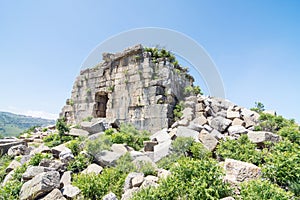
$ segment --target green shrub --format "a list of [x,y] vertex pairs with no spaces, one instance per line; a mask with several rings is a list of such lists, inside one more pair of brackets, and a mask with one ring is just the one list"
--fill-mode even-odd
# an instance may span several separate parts
[[264,113],[260,113],[259,121],[259,125],[256,128],[256,130],[261,130],[265,131],[276,132],[280,130],[281,128],[289,126],[295,123],[294,120],[288,120],[284,118],[281,116],[277,116],[269,114]]
[[202,94],[201,90],[199,86],[188,86],[184,88],[184,94],[187,96],[192,95],[196,95],[201,94],[202,96],[203,92]]
[[157,174],[155,167],[153,166],[151,162],[147,161],[149,162],[145,161],[140,161],[136,163],[137,168],[136,171],[139,172],[143,173],[145,176],[152,175],[156,176]]
[[11,180],[6,183],[3,187],[0,187],[0,199],[7,200],[12,200],[19,199],[19,195],[22,185],[23,185],[22,178],[23,173],[26,171],[27,167],[27,165],[25,164],[20,167],[16,168],[14,172]]
[[5,155],[4,155],[0,157],[0,184],[4,179],[6,175],[7,175],[5,171],[8,166],[12,160],[12,157]]
[[299,126],[295,124],[290,124],[292,125],[281,128],[278,132],[279,135],[283,137],[288,139],[289,140],[294,143],[296,143],[300,145],[300,131]]
[[300,146],[287,140],[284,140],[274,145],[270,153],[265,158],[265,163],[262,168],[263,176],[268,179],[272,182],[277,184],[282,187],[289,187],[290,184],[294,186],[294,189],[297,185],[293,183],[300,183]]
[[183,155],[171,154],[167,156],[158,161],[157,164],[158,167],[161,168],[168,170],[180,159],[184,156]]
[[197,160],[186,157],[178,160],[178,165],[174,165],[171,169],[171,175],[161,181],[158,187],[148,187],[143,189],[139,192],[134,195],[133,200],[137,200],[144,199],[142,200],[162,199],[166,200],[181,199],[188,199],[192,200],[199,199],[218,199],[229,196],[231,193],[231,191],[228,184],[222,181],[223,173],[221,168],[216,161],[211,159],[203,160]]
[[47,159],[52,159],[52,154],[44,153],[38,153],[33,156],[31,158],[28,164],[30,165],[37,166],[38,166],[42,159],[46,158]]
[[81,142],[85,139],[80,137],[75,139],[74,139],[70,141],[66,144],[66,148],[67,146],[72,152],[74,156],[77,156],[82,149],[81,148],[80,146]]
[[80,155],[75,156],[74,160],[73,160],[68,163],[67,170],[76,173],[80,172],[87,168],[90,163],[91,163],[91,159],[82,154],[78,154]]
[[236,140],[231,140],[221,141],[220,143],[217,147],[216,153],[222,160],[226,158],[229,158],[246,162],[249,162],[258,165],[262,163],[263,153],[263,152],[256,150],[256,144],[252,143],[248,138],[247,135],[242,135]]
[[173,111],[175,121],[179,120],[182,116],[183,114],[182,112],[184,108],[183,102],[182,101],[180,102],[179,103],[175,105],[175,107]]
[[286,191],[276,185],[275,185],[268,181],[256,180],[250,180],[252,181],[245,182],[241,184],[240,196],[244,199],[249,200],[288,200],[292,199],[292,193]]
[[190,148],[194,141],[194,139],[190,137],[177,137],[173,142],[172,140],[171,149],[171,153],[173,153],[179,155],[187,155],[188,151],[189,153]]
[[104,135],[101,135],[97,138],[93,140],[87,140],[85,144],[86,151],[91,155],[94,156],[98,153],[99,153],[104,150],[110,150],[111,146],[112,145],[111,140],[109,136],[102,134]]
[[207,149],[202,143],[198,142],[193,142],[189,149],[189,150],[191,153],[193,158],[200,159],[206,159],[210,157],[212,157],[212,153],[208,150]]
[[110,192],[115,193],[120,200],[123,192],[123,186],[126,178],[129,172],[135,168],[131,162],[130,154],[126,154],[120,158],[117,162],[117,166],[113,168],[105,168],[100,175],[92,174],[75,174],[73,178],[73,184],[81,189],[84,199],[101,199],[105,195]]
[[262,113],[265,109],[263,103],[259,102],[255,102],[255,106],[256,107],[249,109],[258,113]]
[[91,122],[93,118],[92,116],[89,116],[85,118],[81,121],[84,121]]
[[143,142],[149,140],[149,133],[145,131],[140,131],[136,129],[133,125],[129,124],[121,124],[119,131],[120,132],[113,132],[111,131],[105,132],[108,137],[110,138],[112,143],[123,144],[125,144],[124,143],[133,148],[136,150],[139,150],[144,147]]
[[61,137],[60,138],[59,134],[54,133],[52,134],[51,134],[43,138],[43,142],[44,142],[46,146],[50,147],[54,147],[69,141],[75,138],[72,136],[67,136],[65,135]]
[[108,129],[103,132],[107,135],[111,135],[116,132],[115,129],[111,128]]
[[181,158],[185,156],[190,156],[197,159],[206,159],[212,156],[211,152],[206,149],[203,145],[202,143],[196,142],[195,142],[193,138],[189,137],[177,137],[173,142],[172,140],[171,149],[171,154],[166,157],[163,158],[157,163],[158,167],[166,169],[170,169],[173,165],[175,163]]
[[61,118],[57,120],[56,124],[56,128],[58,131],[58,133],[61,139],[64,135],[65,137],[65,132],[69,132],[70,130],[66,123],[66,119],[65,118]]

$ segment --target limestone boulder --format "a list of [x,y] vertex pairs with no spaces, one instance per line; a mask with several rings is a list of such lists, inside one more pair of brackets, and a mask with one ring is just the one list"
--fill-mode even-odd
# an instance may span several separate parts
[[37,166],[29,166],[26,170],[24,174],[23,172],[22,179],[25,181],[27,181],[42,173],[52,171],[54,171],[54,169],[52,168]]
[[104,200],[118,200],[116,195],[114,193],[110,192],[110,193],[106,195],[101,199]]
[[71,176],[72,172],[70,171],[66,171],[66,173],[65,171],[61,177],[60,182],[60,187],[64,187],[71,184]]
[[54,147],[51,149],[52,153],[55,158],[59,158],[60,153],[64,151],[65,152],[71,152],[71,150],[64,145],[66,144],[62,144],[60,145],[59,145],[55,147]]
[[245,126],[246,124],[244,121],[238,118],[234,118],[232,122],[232,126],[240,125],[241,126]]
[[13,179],[14,170],[13,170],[9,172],[5,177],[2,183],[2,187],[3,186],[9,181]]
[[262,131],[251,131],[247,134],[250,141],[259,145],[261,145],[265,142],[272,142],[274,143],[279,141],[280,140],[280,136],[270,132]]
[[83,137],[87,137],[89,136],[89,132],[81,129],[72,128],[67,134],[68,135],[74,136],[77,137],[81,137],[79,136]]
[[66,200],[66,199],[62,194],[60,190],[56,188],[57,189],[54,189],[48,194],[44,197],[39,200]]
[[51,149],[47,146],[44,144],[42,144],[38,146],[38,147],[34,149],[29,153],[32,155],[39,153],[51,153]]
[[10,148],[18,145],[26,145],[26,142],[24,140],[20,140],[15,138],[11,139],[0,139],[0,150],[1,154],[6,154]]
[[150,186],[154,187],[158,186],[158,183],[157,183],[159,179],[158,177],[151,175],[149,175],[145,177],[143,183],[142,182],[141,188],[150,187]]
[[119,154],[111,151],[103,150],[105,151],[101,151],[101,152],[96,154],[95,157],[95,162],[101,166],[103,167],[110,166],[115,166],[116,164],[116,162],[122,155]]
[[11,161],[11,162],[5,170],[6,173],[8,173],[21,166],[21,163],[15,160]]
[[10,147],[7,153],[9,156],[13,156],[28,155],[30,152],[30,148],[23,144],[21,144],[14,146]]
[[59,182],[60,176],[58,172],[54,171],[50,171],[48,172],[44,172],[36,176],[31,180],[24,183],[21,189],[20,194],[20,200],[29,200],[36,199],[48,193],[54,189],[59,187],[60,186]]
[[206,131],[201,131],[199,135],[199,139],[202,144],[210,151],[213,152],[216,147],[218,143],[218,140],[212,135]]
[[74,156],[70,149],[67,149],[63,151],[59,154],[59,159],[60,159],[62,163],[68,164],[70,161],[74,160]]
[[190,137],[194,139],[195,141],[199,141],[198,138],[199,132],[196,131],[188,128],[187,127],[179,126],[177,129],[176,133],[176,137]]
[[68,198],[66,199],[73,199],[78,196],[81,192],[81,191],[78,187],[68,184],[70,185],[65,186],[62,190],[62,194],[66,197]]
[[249,127],[257,125],[259,118],[259,114],[253,111],[249,110],[245,108],[241,109],[241,115],[246,125],[245,126],[246,128],[250,128]]
[[81,122],[80,124],[81,128],[91,134],[100,133],[98,132],[102,132],[106,129],[105,128],[103,121],[99,120],[101,121],[89,122]]
[[116,153],[122,155],[126,154],[128,151],[128,150],[126,146],[127,145],[121,144],[114,144],[111,146],[111,150]]
[[215,129],[213,129],[210,134],[216,138],[218,140],[224,139],[225,136],[217,130]]
[[164,157],[165,157],[170,154],[171,146],[171,142],[172,142],[171,140],[167,140],[167,141],[161,143],[155,146],[154,147],[154,153],[153,158],[154,162],[157,162]]
[[230,135],[237,135],[246,134],[250,131],[248,130],[243,126],[239,125],[234,125],[236,126],[230,126],[228,129],[229,136]]
[[232,121],[223,117],[219,116],[214,118],[211,121],[210,126],[215,129],[222,133],[223,132],[231,125]]
[[40,163],[39,162],[39,166],[45,167],[52,168],[56,171],[60,172],[61,173],[65,171],[66,169],[66,164],[61,162],[62,161],[56,160],[46,159],[42,159]]
[[150,139],[153,141],[157,141],[159,143],[166,141],[171,139],[169,133],[168,135],[167,129],[163,129],[159,131],[150,136]]
[[193,123],[198,125],[203,126],[203,125],[208,123],[207,118],[203,115],[200,116],[196,118],[192,121]]
[[128,174],[125,180],[124,185],[123,191],[126,191],[132,188],[133,188],[132,181],[135,177],[144,177],[144,174],[142,173],[132,172]]
[[241,182],[259,178],[261,175],[261,169],[257,166],[253,164],[236,160],[230,159],[225,159],[224,167],[226,175],[225,176],[224,180],[232,183]]
[[139,175],[133,178],[132,179],[131,181],[132,187],[140,187],[142,184],[144,180],[144,175]]
[[86,169],[81,172],[83,174],[88,174],[92,173],[99,174],[102,172],[103,168],[100,166],[94,163],[93,163],[89,165]]

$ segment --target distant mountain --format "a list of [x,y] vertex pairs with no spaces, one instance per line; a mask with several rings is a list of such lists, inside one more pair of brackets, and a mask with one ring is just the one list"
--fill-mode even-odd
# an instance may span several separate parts
[[1,112],[0,110],[0,133],[4,136],[16,136],[18,135],[25,130],[26,130],[33,126],[45,126],[53,124],[55,124],[55,120],[51,120],[39,118],[30,117],[30,116],[19,115],[7,112]]

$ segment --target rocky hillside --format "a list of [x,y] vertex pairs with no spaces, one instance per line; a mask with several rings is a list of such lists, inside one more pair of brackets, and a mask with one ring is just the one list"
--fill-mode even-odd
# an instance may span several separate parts
[[46,119],[30,117],[30,116],[19,115],[7,112],[0,112],[0,134],[4,136],[16,136],[18,135],[25,130],[29,129],[30,127],[37,126],[44,126],[51,125],[55,124],[55,121]]
[[120,200],[151,200],[155,199],[170,200],[177,199],[206,200],[242,200],[279,200],[300,199],[300,130],[295,121],[286,119],[274,112],[264,110],[264,106],[260,102],[255,109],[247,109],[224,99],[203,96],[199,87],[192,85],[193,78],[188,74],[188,70],[180,66],[172,54],[163,49],[145,48],[139,45],[116,54],[104,54],[104,61],[94,68],[83,71],[75,82],[71,99],[68,99],[61,115],[55,126],[34,129],[25,133],[18,138],[0,139],[0,183],[0,199],[43,200],[63,199]]
[[300,170],[299,139],[300,135],[299,126],[292,120],[288,120],[271,112],[267,112],[257,107],[256,112],[236,105],[227,100],[198,95],[186,97],[184,101],[178,104],[174,112],[178,120],[169,128],[161,130],[151,135],[145,131],[136,130],[132,125],[120,124],[118,120],[94,119],[82,122],[78,125],[69,127],[61,119],[57,122],[56,127],[38,128],[14,141],[0,141],[2,152],[5,146],[10,145],[5,154],[1,158],[1,167],[0,176],[2,184],[0,191],[0,199],[103,199],[107,200],[126,199],[251,199],[299,199],[300,191]]

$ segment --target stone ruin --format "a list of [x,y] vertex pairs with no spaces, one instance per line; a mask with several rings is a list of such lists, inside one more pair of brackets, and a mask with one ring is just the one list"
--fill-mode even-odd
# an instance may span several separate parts
[[188,86],[193,86],[194,79],[184,71],[180,72],[168,58],[163,58],[153,61],[151,53],[144,50],[143,45],[137,45],[127,49],[120,53],[103,53],[103,61],[91,68],[82,70],[76,79],[72,91],[71,98],[66,101],[66,104],[63,108],[60,117],[65,117],[69,123],[78,124],[88,117],[96,118],[115,119],[120,122],[133,124],[136,128],[147,130],[153,133],[164,128],[170,127],[174,121],[173,110],[177,102],[184,99],[184,89]]

